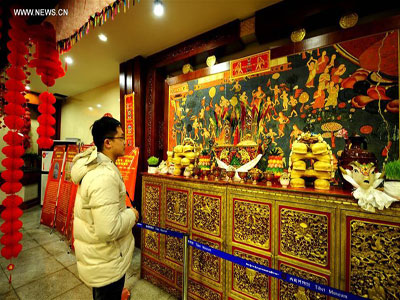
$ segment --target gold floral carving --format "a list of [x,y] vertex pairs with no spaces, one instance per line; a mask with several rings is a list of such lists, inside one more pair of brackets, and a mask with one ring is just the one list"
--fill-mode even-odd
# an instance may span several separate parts
[[352,13],[341,17],[339,23],[340,27],[344,29],[347,29],[353,27],[357,24],[358,20],[358,14],[356,13]]
[[368,295],[368,299],[400,299],[400,225],[394,225],[369,222],[362,220],[351,220],[350,225],[350,292],[361,296]]
[[147,230],[145,232],[145,248],[153,251],[154,252],[158,252],[159,248],[159,234],[155,232]]
[[181,292],[177,289],[166,282],[157,277],[153,276],[151,273],[144,270],[142,272],[142,277],[147,281],[148,281],[156,286],[157,286],[165,291],[169,294],[174,296],[177,298],[181,297]]
[[220,220],[221,206],[221,202],[219,197],[215,197],[193,193],[193,228],[213,235],[220,236]]
[[144,201],[145,213],[143,218],[143,222],[148,224],[151,225],[158,226],[159,220],[160,195],[161,187],[157,186],[147,185],[146,183],[145,188],[145,197]]
[[202,299],[207,300],[222,300],[222,295],[203,285],[195,281],[191,280],[189,280],[188,286],[188,290],[189,292],[198,296]]
[[[312,290],[302,288],[294,284],[285,282],[280,280],[279,283],[280,286],[279,291],[279,299],[284,300],[289,299],[298,300],[303,299],[316,300],[327,299],[327,296],[316,292],[310,291]],[[283,264],[280,265],[280,270],[286,273],[305,279],[321,284],[325,285],[329,285],[327,279],[312,273],[302,270]]]
[[270,245],[270,208],[268,205],[256,203],[247,202],[234,199],[234,240],[236,241],[241,242],[268,250]]
[[187,217],[188,193],[183,191],[172,190],[166,189],[166,206],[167,210],[166,215],[166,220],[183,226],[187,226]]
[[[192,269],[196,272],[217,282],[220,282],[221,259],[209,253],[199,250],[196,248],[192,248]],[[212,248],[221,249],[217,243],[195,237],[193,240],[208,246]]]
[[303,28],[292,32],[290,37],[292,42],[299,42],[303,40],[306,34],[306,30]]
[[[269,280],[267,275],[263,274],[251,269],[235,264],[233,264],[233,288],[237,291],[244,294],[249,295],[257,299],[269,299]],[[232,254],[244,259],[249,260],[255,263],[269,267],[269,262],[267,259],[255,256],[235,249]]]
[[142,256],[142,262],[145,268],[149,269],[158,274],[171,281],[174,281],[174,270],[170,268],[165,265],[161,264],[158,262],[151,259],[146,256]]
[[292,257],[300,258],[309,262],[324,266],[328,266],[329,258],[328,256],[329,242],[328,238],[329,234],[329,223],[327,215],[322,215],[289,209],[281,209],[280,214],[281,225],[280,236],[280,248],[282,253]]
[[183,264],[183,244],[182,239],[170,236],[166,236],[166,250],[165,257],[177,263],[182,264]]

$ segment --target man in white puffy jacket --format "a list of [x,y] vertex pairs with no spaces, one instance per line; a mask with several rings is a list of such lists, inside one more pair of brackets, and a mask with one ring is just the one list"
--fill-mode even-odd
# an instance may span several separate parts
[[125,208],[126,189],[121,175],[115,164],[117,158],[124,155],[125,147],[125,141],[120,122],[110,117],[103,117],[93,123],[92,133],[95,146],[76,156],[71,172],[72,181],[79,185],[75,203],[73,228],[74,234],[74,243],[78,272],[81,279],[85,284],[93,288],[93,296],[94,300],[113,299],[120,300],[125,280],[125,274],[130,265],[134,248],[134,239],[132,233],[132,229],[139,217],[138,211],[133,208]]

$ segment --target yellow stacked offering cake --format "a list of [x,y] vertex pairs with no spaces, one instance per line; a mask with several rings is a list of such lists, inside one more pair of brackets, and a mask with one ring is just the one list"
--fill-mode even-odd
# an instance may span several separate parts
[[330,147],[323,139],[321,135],[313,135],[309,133],[302,133],[292,145],[292,151],[289,158],[289,174],[291,179],[290,184],[293,187],[305,187],[305,182],[304,178],[314,178],[314,188],[328,190],[330,186],[330,180],[333,175],[333,162],[332,153]]

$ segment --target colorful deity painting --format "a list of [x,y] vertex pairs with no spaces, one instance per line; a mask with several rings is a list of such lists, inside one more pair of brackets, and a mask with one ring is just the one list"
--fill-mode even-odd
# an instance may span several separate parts
[[244,140],[250,139],[259,145],[260,152],[271,146],[282,149],[284,157],[288,158],[293,141],[304,131],[321,134],[331,146],[335,157],[339,157],[345,145],[345,138],[355,134],[365,136],[368,143],[368,149],[376,155],[380,165],[388,155],[390,160],[398,159],[399,147],[399,108],[398,31],[392,31],[271,60],[269,71],[253,75],[232,79],[229,71],[170,86],[169,96],[168,135],[168,146],[169,150],[189,137],[205,148],[215,145],[235,145]]

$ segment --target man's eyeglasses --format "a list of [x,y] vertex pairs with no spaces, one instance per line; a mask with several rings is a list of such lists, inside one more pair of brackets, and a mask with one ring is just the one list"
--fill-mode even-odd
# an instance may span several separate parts
[[120,139],[124,141],[125,139],[125,137],[106,137],[104,138],[111,139]]

